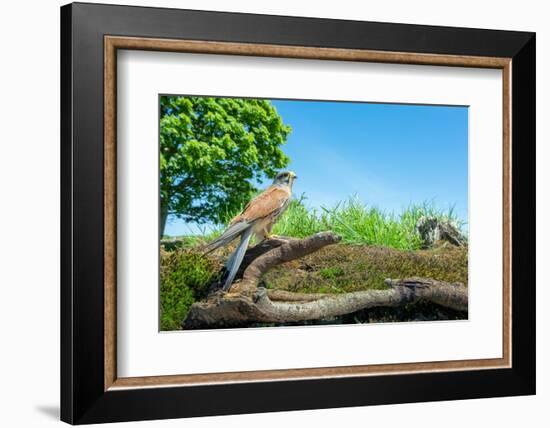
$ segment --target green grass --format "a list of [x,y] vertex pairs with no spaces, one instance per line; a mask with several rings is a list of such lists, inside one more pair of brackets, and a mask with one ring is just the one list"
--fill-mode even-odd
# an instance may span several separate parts
[[411,205],[400,213],[387,213],[375,207],[370,207],[363,204],[355,197],[350,197],[347,201],[337,204],[331,208],[322,208],[322,210],[308,210],[304,205],[304,199],[294,200],[283,215],[274,226],[273,233],[278,235],[302,238],[321,231],[331,230],[340,235],[344,243],[363,245],[374,245],[407,250],[421,249],[422,242],[416,231],[415,225],[421,216],[431,216],[443,219],[449,219],[461,227],[461,223],[451,209],[445,211],[437,209],[433,204],[427,203]]
[[[273,234],[284,236],[302,238],[318,232],[330,230],[340,235],[343,243],[359,245],[373,245],[405,250],[413,250],[422,248],[422,242],[416,231],[416,223],[421,216],[428,216],[450,220],[455,223],[458,227],[462,227],[462,223],[451,208],[445,211],[437,208],[431,203],[412,204],[399,213],[386,212],[376,207],[370,207],[360,202],[355,196],[330,208],[324,207],[320,210],[308,209],[305,205],[305,196],[293,200],[285,212],[273,227]],[[225,227],[221,226],[204,232],[198,235],[179,237],[179,244],[185,247],[191,247],[203,244],[212,240],[221,234]],[[228,222],[234,215],[228,215]]]
[[291,237],[302,238],[326,229],[317,214],[316,210],[308,210],[303,203],[303,199],[298,200],[292,200],[288,207],[281,217],[276,222],[272,231],[274,234]]

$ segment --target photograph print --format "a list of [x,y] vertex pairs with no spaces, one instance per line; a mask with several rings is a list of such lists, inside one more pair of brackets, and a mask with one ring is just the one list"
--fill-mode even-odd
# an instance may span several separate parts
[[468,320],[468,106],[397,104],[319,100],[263,99],[195,95],[163,94],[159,96],[159,215],[160,289],[159,331],[210,329],[307,326],[407,322]]

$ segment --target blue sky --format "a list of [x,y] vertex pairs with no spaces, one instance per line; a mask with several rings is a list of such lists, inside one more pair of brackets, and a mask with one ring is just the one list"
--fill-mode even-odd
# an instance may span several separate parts
[[[452,205],[461,220],[468,221],[468,107],[310,101],[274,100],[273,102],[284,122],[292,127],[292,132],[283,150],[292,159],[289,167],[299,175],[294,187],[295,196],[305,195],[309,207],[331,206],[355,194],[363,203],[389,211],[399,211],[412,203],[433,202],[438,208],[447,209]],[[165,230],[168,235],[189,234],[189,226],[178,220],[169,220]]]

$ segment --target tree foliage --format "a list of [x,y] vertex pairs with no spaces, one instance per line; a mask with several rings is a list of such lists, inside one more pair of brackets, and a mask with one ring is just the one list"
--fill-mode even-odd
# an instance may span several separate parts
[[256,190],[255,183],[261,183],[264,177],[273,177],[277,170],[286,166],[290,160],[281,149],[292,129],[285,125],[273,105],[268,100],[252,99],[201,97],[160,96],[160,187],[161,209],[161,233],[163,232],[167,214],[171,214],[188,221],[200,223],[209,222],[219,223],[224,221],[229,213],[234,212],[247,202]]

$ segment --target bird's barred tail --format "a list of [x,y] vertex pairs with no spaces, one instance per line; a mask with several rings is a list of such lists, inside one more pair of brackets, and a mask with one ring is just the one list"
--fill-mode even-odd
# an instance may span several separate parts
[[229,273],[225,281],[223,288],[224,291],[227,291],[230,287],[234,279],[241,264],[245,254],[248,247],[248,244],[252,235],[252,229],[251,227],[245,230],[241,236],[241,240],[235,252],[231,256],[227,263],[226,268]]

